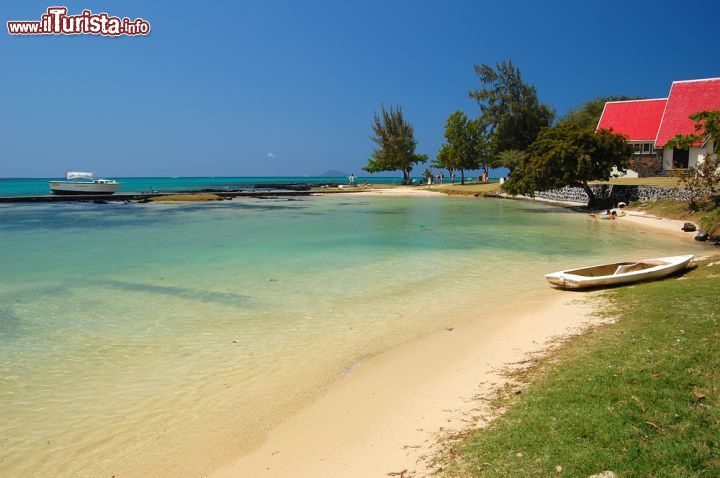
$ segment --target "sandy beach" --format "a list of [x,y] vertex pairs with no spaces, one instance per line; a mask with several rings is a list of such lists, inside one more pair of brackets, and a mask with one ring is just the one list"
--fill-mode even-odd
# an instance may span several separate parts
[[646,213],[647,212],[628,209],[625,216],[620,218],[621,221],[630,222],[646,227],[650,228],[655,231],[681,238],[688,240],[693,240],[697,232],[686,232],[681,229],[685,221],[664,218]]
[[[448,432],[482,424],[489,418],[489,410],[482,399],[507,382],[501,372],[510,364],[523,361],[529,354],[543,350],[552,339],[578,332],[590,322],[588,296],[548,289],[538,297],[496,311],[479,321],[472,321],[403,345],[361,363],[318,400],[275,428],[260,448],[211,474],[213,478],[256,477],[381,477],[407,470],[405,476],[421,476],[430,471],[422,457],[433,452],[437,438]],[[448,313],[462,314],[462,310]]]
[[[381,477],[393,473],[403,474],[394,476],[424,476],[436,470],[426,458],[436,452],[438,439],[455,431],[485,425],[493,416],[485,400],[508,382],[502,372],[533,355],[542,352],[558,339],[580,332],[600,319],[592,317],[592,294],[580,294],[549,289],[538,296],[517,302],[478,320],[465,321],[461,325],[403,345],[360,363],[318,400],[272,430],[268,438],[258,449],[227,464],[210,475],[214,478],[265,477]],[[679,230],[684,222],[659,218],[629,209],[618,221],[636,224],[664,234],[691,240],[694,235]],[[442,193],[411,188],[395,188],[365,191],[355,194],[394,196],[434,196]],[[462,315],[462,310],[447,313]]]

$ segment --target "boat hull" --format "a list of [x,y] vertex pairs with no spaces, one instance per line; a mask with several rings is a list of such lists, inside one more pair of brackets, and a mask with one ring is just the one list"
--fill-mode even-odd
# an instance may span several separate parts
[[653,259],[638,262],[638,264],[651,264],[652,266],[638,270],[601,275],[582,275],[590,273],[594,270],[600,270],[614,266],[628,266],[633,263],[621,263],[596,266],[580,269],[562,271],[549,274],[545,276],[551,285],[564,289],[577,289],[607,287],[645,281],[656,280],[676,273],[684,269],[695,256],[687,255],[685,256],[676,256]]
[[50,181],[50,188],[53,194],[60,195],[107,195],[114,194],[122,183],[91,183],[55,181]]

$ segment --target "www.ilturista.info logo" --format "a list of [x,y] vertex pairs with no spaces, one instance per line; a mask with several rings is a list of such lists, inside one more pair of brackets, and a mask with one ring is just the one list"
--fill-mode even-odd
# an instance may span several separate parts
[[150,31],[150,23],[142,18],[133,19],[110,16],[106,13],[95,14],[86,9],[80,15],[67,15],[67,7],[49,7],[46,13],[42,15],[40,21],[7,21],[8,33],[14,35],[69,35],[88,34],[108,36],[117,36],[126,35],[130,36],[141,35],[148,35]]

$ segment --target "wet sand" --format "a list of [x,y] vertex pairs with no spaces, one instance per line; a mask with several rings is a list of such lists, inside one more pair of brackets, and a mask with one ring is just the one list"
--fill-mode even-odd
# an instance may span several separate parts
[[209,476],[216,478],[253,477],[382,477],[405,470],[422,475],[429,471],[421,457],[433,452],[438,437],[447,432],[467,428],[469,423],[482,424],[489,418],[490,411],[480,397],[488,396],[505,383],[501,372],[508,364],[526,359],[529,353],[542,351],[552,339],[579,331],[590,322],[587,295],[548,289],[530,300],[507,306],[483,318],[440,331],[422,339],[405,344],[361,363],[322,397],[274,429],[259,449],[228,464]]

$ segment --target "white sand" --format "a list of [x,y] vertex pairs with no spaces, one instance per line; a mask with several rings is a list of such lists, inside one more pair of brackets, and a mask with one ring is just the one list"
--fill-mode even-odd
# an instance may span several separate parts
[[629,222],[652,228],[657,231],[690,240],[693,240],[697,232],[686,232],[682,231],[682,227],[686,221],[663,218],[648,214],[643,211],[639,211],[628,209],[625,215],[617,220]]
[[353,195],[370,196],[403,196],[407,197],[412,196],[412,197],[423,196],[446,196],[446,194],[438,191],[433,191],[411,186],[401,186],[389,188],[379,188],[375,189],[371,188],[364,188],[360,186],[359,187],[350,189]]
[[485,317],[398,347],[366,361],[315,402],[275,428],[259,449],[230,463],[210,476],[217,478],[254,477],[359,477],[383,477],[392,472],[407,470],[423,474],[428,471],[420,457],[432,452],[438,432],[468,428],[472,416],[481,423],[490,411],[478,396],[487,395],[505,382],[500,372],[506,364],[521,361],[531,352],[542,350],[550,338],[578,331],[588,320],[589,305],[577,302],[586,295],[549,289],[538,297],[521,305],[514,305]]

